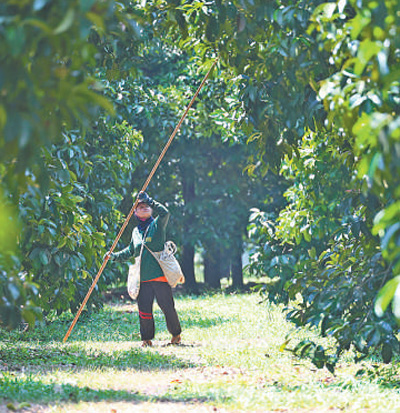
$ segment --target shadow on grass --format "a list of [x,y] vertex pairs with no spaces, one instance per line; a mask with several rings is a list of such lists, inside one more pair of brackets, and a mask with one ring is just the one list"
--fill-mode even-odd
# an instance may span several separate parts
[[204,329],[220,326],[221,324],[228,323],[232,322],[232,318],[217,316],[218,315],[210,316],[203,310],[203,311],[192,309],[191,310],[187,310],[179,314],[180,319],[183,329],[196,328],[206,328]]
[[400,357],[397,355],[393,357],[393,358],[390,364],[385,364],[380,361],[376,362],[376,357],[371,357],[372,362],[368,363],[363,363],[360,367],[355,376],[358,380],[367,381],[371,383],[378,384],[380,388],[387,389],[400,389],[400,371],[399,367]]
[[29,377],[23,378],[4,374],[0,379],[0,402],[13,402],[21,403],[25,402],[45,404],[52,403],[61,403],[96,402],[105,401],[109,402],[126,401],[132,402],[136,404],[147,402],[169,402],[183,403],[213,401],[214,399],[212,395],[208,395],[200,399],[194,395],[189,394],[185,395],[169,395],[161,396],[144,394],[137,391],[130,392],[125,390],[99,389],[90,388],[89,386],[81,387],[72,384],[44,383],[40,380],[34,380]]
[[[82,313],[68,339],[67,343],[87,341],[96,342],[124,342],[131,341],[136,342],[140,341],[139,330],[139,320],[136,306],[125,302],[121,302],[96,313]],[[70,313],[65,313],[61,317],[46,322],[46,324],[36,326],[34,330],[6,332],[0,329],[0,342],[4,341],[13,343],[17,342],[52,343],[57,342],[61,343],[71,324],[74,316]],[[224,323],[232,322],[232,318],[224,317],[209,314],[205,311],[194,308],[189,310],[179,311],[179,316],[183,330],[193,328],[208,328],[217,327]],[[159,308],[155,305],[154,317],[156,328],[156,334],[163,333],[168,333],[164,316]]]
[[57,369],[78,369],[111,368],[115,370],[121,370],[132,369],[140,371],[163,370],[172,370],[174,369],[196,367],[193,363],[186,362],[172,355],[163,355],[156,352],[144,350],[140,348],[133,348],[126,350],[109,351],[109,352],[96,350],[88,351],[83,349],[78,345],[67,346],[60,348],[38,344],[38,345],[23,346],[16,344],[0,349],[0,358],[2,362],[2,369],[9,371],[33,371],[37,370],[42,372]]

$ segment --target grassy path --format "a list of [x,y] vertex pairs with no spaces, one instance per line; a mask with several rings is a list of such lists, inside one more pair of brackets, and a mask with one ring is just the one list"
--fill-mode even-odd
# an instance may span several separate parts
[[[70,319],[59,320],[29,333],[0,333],[0,413],[14,409],[35,412],[215,412],[245,411],[314,412],[335,411],[358,412],[400,412],[400,378],[395,367],[383,367],[384,376],[355,375],[362,365],[354,365],[349,358],[342,361],[335,376],[324,370],[316,370],[309,362],[296,360],[289,352],[280,352],[279,348],[291,326],[285,320],[281,310],[277,307],[259,303],[258,295],[221,295],[194,297],[179,297],[176,301],[183,328],[183,346],[166,346],[169,339],[160,310],[155,306],[157,333],[153,348],[141,349],[138,333],[138,323],[135,305],[122,303],[106,306],[102,312],[80,319],[66,345],[62,344],[62,339],[70,323]],[[372,362],[363,364],[368,369]]]

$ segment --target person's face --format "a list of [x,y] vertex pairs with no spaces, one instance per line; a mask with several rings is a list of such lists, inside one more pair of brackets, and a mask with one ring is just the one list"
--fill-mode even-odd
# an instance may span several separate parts
[[148,205],[144,203],[140,203],[136,208],[135,212],[138,218],[144,220],[149,218],[152,214],[152,208]]

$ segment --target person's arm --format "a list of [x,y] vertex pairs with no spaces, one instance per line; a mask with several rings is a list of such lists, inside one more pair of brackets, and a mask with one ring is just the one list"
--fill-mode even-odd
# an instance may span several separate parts
[[139,252],[137,246],[135,246],[133,232],[132,235],[131,241],[127,247],[120,251],[111,253],[108,251],[103,257],[103,261],[108,254],[110,258],[110,261],[114,261],[121,262],[129,260],[132,256],[135,256],[139,254]]
[[138,196],[138,199],[142,202],[144,202],[148,204],[158,215],[158,220],[162,228],[165,229],[168,223],[169,218],[170,214],[167,208],[162,204],[156,201],[152,198],[145,192],[140,192]]
[[149,204],[150,206],[158,215],[159,216],[158,221],[162,228],[165,229],[168,223],[169,218],[170,214],[167,208],[162,204],[156,201],[151,199],[151,200]]
[[135,246],[134,247],[133,237],[132,239],[128,246],[122,250],[117,252],[113,252],[110,257],[110,260],[118,262],[121,262],[129,260],[132,256],[136,255]]

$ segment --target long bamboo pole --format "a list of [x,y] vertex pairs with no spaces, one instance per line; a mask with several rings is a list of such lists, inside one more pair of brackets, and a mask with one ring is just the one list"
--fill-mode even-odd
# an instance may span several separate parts
[[[169,147],[180,128],[186,116],[202,88],[207,80],[218,60],[218,57],[213,63],[197,90],[177,125],[171,135],[159,157],[152,169],[141,190],[141,191],[145,191]],[[66,342],[78,320],[78,319],[82,312],[100,277],[105,268],[110,257],[108,253],[104,259],[102,264],[95,278],[76,315],[63,340],[64,344]],[[112,253],[129,222],[138,204],[138,199],[136,199],[118,234],[108,252]]]

